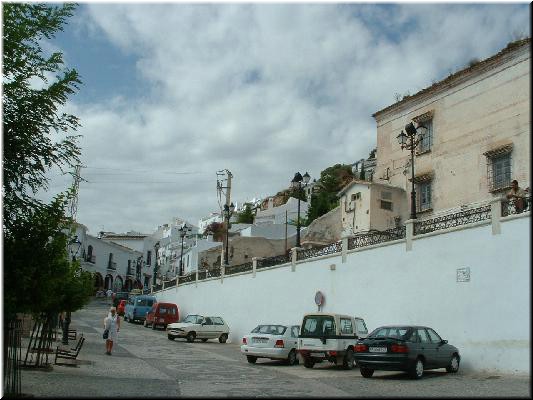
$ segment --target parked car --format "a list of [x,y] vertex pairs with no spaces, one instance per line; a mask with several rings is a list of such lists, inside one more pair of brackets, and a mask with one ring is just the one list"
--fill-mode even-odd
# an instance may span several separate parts
[[156,297],[149,295],[139,295],[133,297],[128,300],[125,307],[125,311],[124,320],[133,323],[135,320],[144,321],[146,317],[147,312],[151,309],[153,305],[156,301]]
[[377,328],[364,339],[359,341],[356,345],[355,358],[360,367],[360,372],[363,377],[371,378],[375,370],[406,371],[413,379],[420,379],[423,375],[424,370],[441,368],[445,368],[449,373],[455,373],[459,370],[460,358],[459,350],[440,337],[432,328],[421,326],[401,325],[397,326],[385,326]]
[[168,339],[173,340],[176,338],[186,338],[188,342],[192,342],[198,338],[205,342],[209,339],[219,338],[218,339],[220,343],[226,343],[229,335],[229,328],[225,321],[220,317],[214,316],[188,315],[182,322],[172,323],[167,326],[167,331]]
[[358,339],[367,335],[368,331],[365,323],[362,318],[332,313],[320,313],[304,314],[298,341],[298,350],[304,362],[305,368],[312,368],[316,362],[328,361],[337,365],[341,365],[346,369],[352,369],[354,366],[354,349]]
[[127,292],[117,292],[114,297],[113,304],[114,307],[118,307],[119,302],[122,300],[128,300],[129,296],[129,293]]
[[297,349],[299,330],[299,325],[282,325],[271,324],[267,325],[260,325],[253,329],[249,335],[245,335],[242,340],[241,351],[246,356],[249,363],[255,363],[258,358],[267,358],[273,360],[286,360],[289,365],[296,365],[299,361],[297,355]]
[[125,312],[126,300],[120,300],[120,301],[117,307],[117,313],[118,315],[123,316]]
[[144,323],[145,327],[151,326],[155,330],[158,325],[162,326],[166,329],[167,325],[171,323],[179,322],[179,313],[178,306],[173,303],[154,303],[151,309],[147,314]]

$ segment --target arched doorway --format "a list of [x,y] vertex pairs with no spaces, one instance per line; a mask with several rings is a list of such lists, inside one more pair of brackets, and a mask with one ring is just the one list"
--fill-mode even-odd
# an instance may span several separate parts
[[121,276],[117,276],[115,279],[113,287],[114,287],[114,291],[117,292],[123,291],[124,284]]
[[112,275],[108,274],[105,278],[105,283],[104,288],[105,286],[105,290],[112,289],[113,285],[113,279]]
[[133,288],[133,284],[132,280],[128,278],[125,283],[124,287],[124,291],[130,292]]
[[94,289],[97,291],[103,289],[104,285],[104,281],[102,276],[100,273],[96,272],[94,275]]
[[137,289],[143,289],[143,286],[140,280],[136,280],[133,285],[134,288]]

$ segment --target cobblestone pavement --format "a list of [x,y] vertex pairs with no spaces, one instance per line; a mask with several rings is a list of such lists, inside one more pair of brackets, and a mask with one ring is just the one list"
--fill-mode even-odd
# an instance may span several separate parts
[[169,341],[163,331],[144,328],[141,324],[131,324],[123,321],[118,343],[114,348],[112,356],[106,356],[104,343],[101,337],[103,331],[102,322],[108,307],[106,302],[98,300],[73,315],[72,327],[83,333],[86,340],[75,366],[54,366],[52,371],[23,371],[22,392],[41,397],[270,397],[516,397],[531,397],[530,375],[513,375],[468,373],[461,371],[457,374],[447,374],[445,370],[427,371],[423,380],[413,381],[406,374],[391,372],[376,372],[372,379],[363,379],[357,368],[347,372],[329,363],[322,363],[311,369],[305,369],[303,365],[287,366],[280,362],[260,359],[255,365],[249,364],[241,354],[238,343],[219,344],[217,340],[189,343],[184,340]]

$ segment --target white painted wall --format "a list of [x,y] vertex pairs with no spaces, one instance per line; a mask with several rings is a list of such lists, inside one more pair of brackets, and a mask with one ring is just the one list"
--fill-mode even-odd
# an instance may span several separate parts
[[[493,235],[489,224],[434,235],[428,234],[413,241],[413,251],[406,251],[404,240],[348,253],[346,264],[342,263],[340,255],[328,256],[309,262],[298,263],[293,273],[290,264],[258,271],[254,279],[251,273],[189,284],[170,289],[156,294],[158,300],[178,303],[182,317],[192,313],[206,313],[223,316],[231,328],[230,341],[237,342],[257,324],[266,322],[299,323],[304,313],[315,311],[314,297],[316,290],[322,290],[326,299],[323,310],[365,317],[369,330],[385,324],[402,323],[428,325],[459,348],[462,356],[462,369],[530,373],[530,219],[529,215],[502,219],[502,235]],[[456,270],[468,266],[471,272],[471,282],[456,282]]]

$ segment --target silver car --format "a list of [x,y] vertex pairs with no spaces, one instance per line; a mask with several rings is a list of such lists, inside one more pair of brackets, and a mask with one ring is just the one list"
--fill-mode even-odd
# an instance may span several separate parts
[[266,325],[260,325],[253,329],[250,334],[244,336],[242,340],[241,351],[246,356],[249,363],[255,363],[258,358],[266,358],[274,360],[284,360],[290,365],[296,365],[299,361],[297,355],[297,344],[299,329],[299,325],[264,324]]

